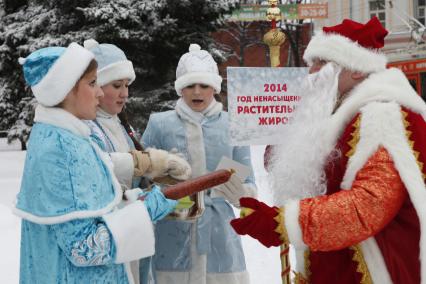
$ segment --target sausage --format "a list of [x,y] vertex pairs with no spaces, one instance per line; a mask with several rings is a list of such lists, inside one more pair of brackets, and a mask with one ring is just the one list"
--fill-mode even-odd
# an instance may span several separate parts
[[171,199],[177,200],[186,196],[188,196],[227,182],[235,171],[232,169],[229,170],[223,169],[217,170],[208,174],[170,186],[164,189],[163,192],[166,198]]

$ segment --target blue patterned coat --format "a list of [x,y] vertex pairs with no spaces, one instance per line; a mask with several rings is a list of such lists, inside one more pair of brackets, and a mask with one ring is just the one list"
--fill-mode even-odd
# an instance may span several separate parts
[[153,229],[147,210],[142,202],[138,201],[121,209],[117,209],[122,193],[116,178],[112,172],[113,165],[107,154],[102,152],[89,138],[90,131],[88,127],[75,117],[61,109],[39,107],[36,111],[35,123],[30,136],[21,187],[14,210],[16,214],[22,217],[20,283],[133,283],[127,263],[132,260],[154,254]]

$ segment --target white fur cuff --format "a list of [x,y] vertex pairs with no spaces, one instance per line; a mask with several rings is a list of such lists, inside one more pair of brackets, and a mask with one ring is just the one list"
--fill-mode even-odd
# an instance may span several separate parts
[[299,208],[300,200],[292,200],[287,202],[286,202],[284,206],[285,210],[285,225],[290,243],[297,249],[306,249],[307,247],[303,240],[303,236],[301,228],[299,222],[299,214],[300,206]]
[[132,155],[129,153],[125,153],[113,152],[115,153],[110,153],[110,156],[113,163],[114,173],[116,176],[120,184],[123,184],[127,186],[127,188],[132,188],[132,181],[134,170],[134,163]]
[[115,263],[122,263],[150,256],[155,253],[155,242],[153,226],[147,210],[143,202],[137,201],[123,208],[103,216],[104,219],[113,237],[116,247],[116,258]]

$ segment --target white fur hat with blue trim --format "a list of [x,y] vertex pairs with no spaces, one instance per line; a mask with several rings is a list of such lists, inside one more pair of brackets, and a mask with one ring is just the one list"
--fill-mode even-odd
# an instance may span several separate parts
[[201,50],[201,47],[197,44],[191,44],[189,47],[189,52],[181,56],[176,71],[175,89],[178,95],[182,96],[182,89],[193,84],[204,84],[213,87],[216,93],[220,93],[222,78],[219,74],[217,64],[209,53],[205,50]]
[[90,39],[85,41],[84,42],[84,47],[94,53],[96,60],[98,64],[97,79],[98,85],[103,86],[111,82],[116,80],[129,79],[129,83],[132,83],[135,79],[136,76],[134,70],[132,62],[128,60],[125,54],[121,49],[116,46],[112,44],[105,44],[107,43],[99,44],[95,39]]
[[63,47],[49,47],[40,49],[33,52],[26,58],[19,58],[19,62],[23,67],[25,81],[31,88],[38,102],[45,106],[54,106],[62,102],[78,81],[94,57],[93,53],[76,43],[71,43],[67,48]]

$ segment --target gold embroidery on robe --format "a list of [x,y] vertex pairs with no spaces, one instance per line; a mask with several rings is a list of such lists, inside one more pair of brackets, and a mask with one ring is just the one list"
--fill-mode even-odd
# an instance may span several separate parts
[[411,139],[412,132],[408,130],[408,128],[410,125],[410,124],[407,119],[408,113],[405,111],[401,111],[404,121],[403,119],[403,123],[405,128],[406,134],[407,139],[410,146],[416,159],[417,165],[418,163],[419,168],[422,173],[423,179],[426,180],[426,176],[423,172],[424,163],[420,161],[419,157],[420,153],[419,151],[415,151],[414,148],[414,140]]
[[353,132],[351,134],[352,138],[348,143],[348,144],[351,148],[346,154],[347,157],[349,158],[355,153],[356,147],[360,139],[360,132],[361,116],[358,116],[358,117],[354,123],[353,125],[355,128]]
[[363,275],[362,276],[360,283],[361,284],[371,284],[373,283],[366,263],[361,249],[360,245],[356,245],[349,248],[354,251],[353,259],[352,260],[358,263],[357,268],[357,272],[358,272]]

